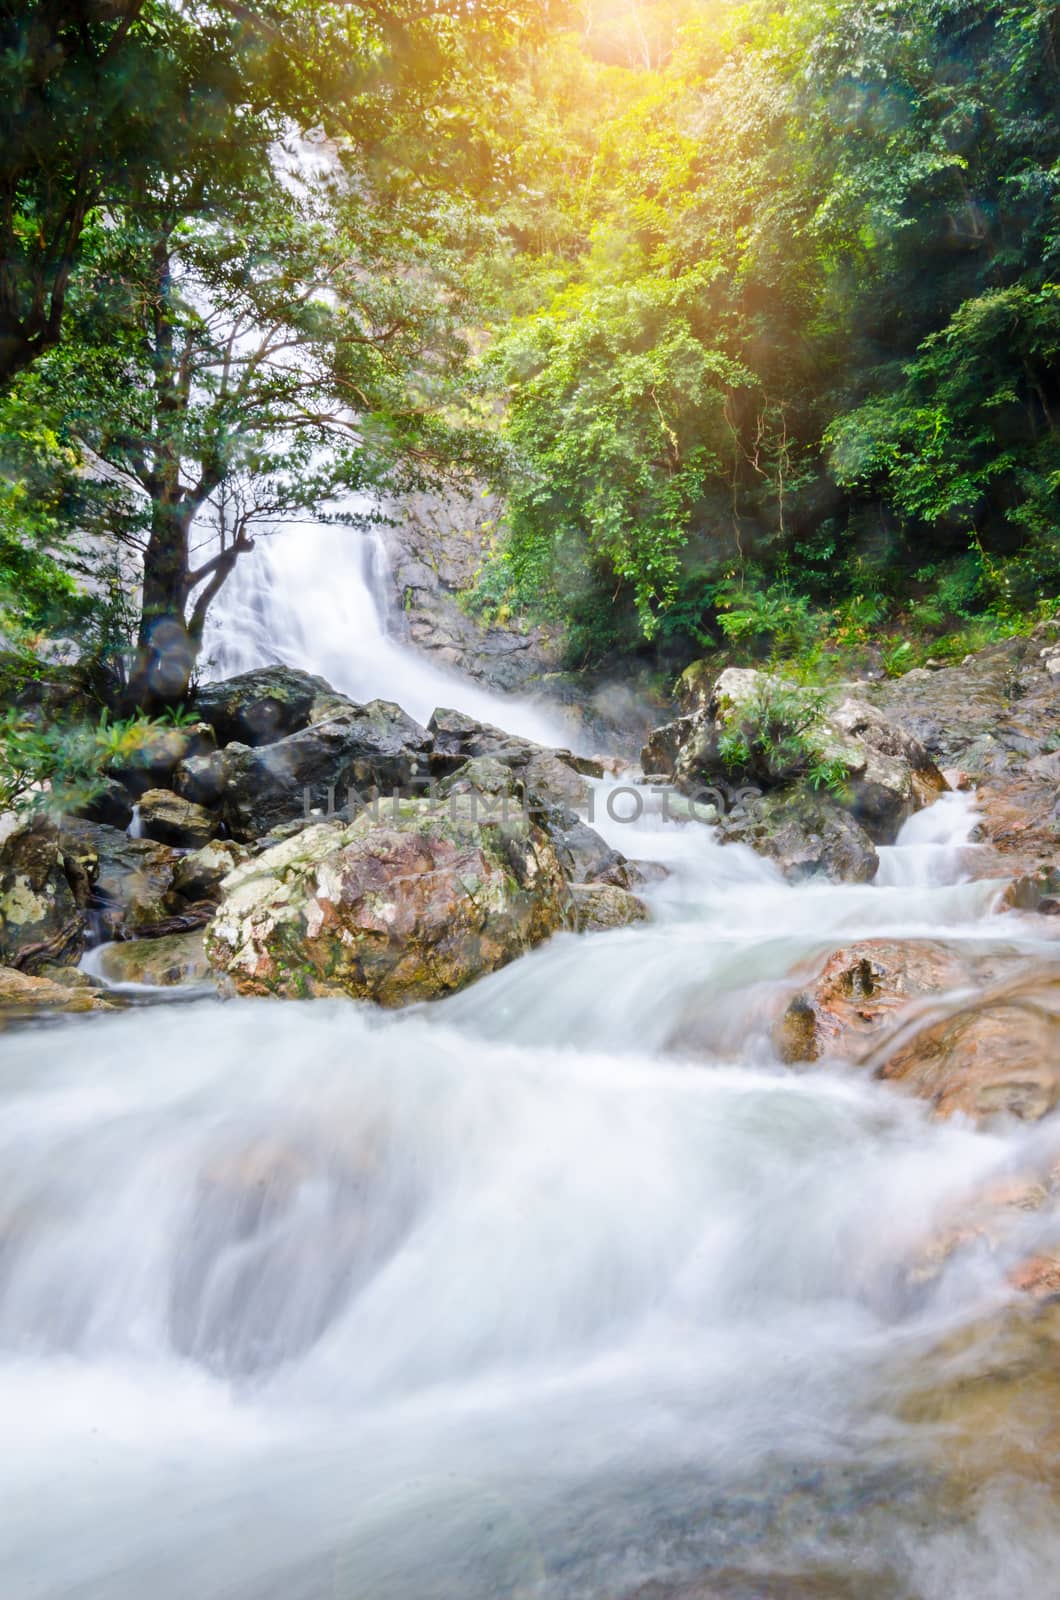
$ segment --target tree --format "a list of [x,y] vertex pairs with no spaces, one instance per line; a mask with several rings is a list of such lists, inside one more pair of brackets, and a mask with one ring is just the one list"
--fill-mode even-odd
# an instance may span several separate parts
[[[431,97],[452,76],[455,59],[471,44],[483,65],[516,36],[540,24],[550,8],[521,0],[486,0],[472,7],[463,0],[335,0],[203,0],[191,7],[174,0],[0,0],[0,387],[59,342],[72,279],[94,216],[134,214],[145,193],[182,175],[199,177],[186,191],[196,209],[223,204],[200,160],[205,147],[220,152],[233,130],[259,161],[287,127],[324,126],[380,148],[432,112]],[[452,116],[457,102],[441,94],[433,112]],[[473,161],[475,140],[466,137],[463,155]],[[457,120],[448,135],[471,135]]]
[[160,211],[146,226],[99,230],[71,309],[70,338],[38,367],[26,387],[44,414],[62,415],[110,498],[101,526],[142,558],[143,590],[134,698],[143,703],[179,700],[194,667],[208,608],[256,533],[315,510],[336,491],[420,486],[437,468],[474,456],[479,435],[444,414],[449,371],[463,349],[456,325],[463,301],[451,273],[449,295],[440,292],[447,248],[458,257],[464,240],[454,218],[438,217],[435,234],[422,240],[391,212],[383,225],[368,208],[335,199],[265,168],[255,192],[219,228]]
[[[37,347],[20,398],[56,421],[86,456],[97,481],[110,485],[109,516],[95,525],[143,555],[143,601],[133,691],[140,703],[178,699],[187,686],[209,605],[258,529],[319,506],[332,491],[410,482],[475,454],[473,438],[451,409],[450,371],[465,347],[458,331],[467,297],[453,263],[464,258],[472,220],[462,197],[488,184],[490,151],[480,93],[496,88],[496,65],[535,11],[519,4],[369,0],[360,6],[276,5],[252,11],[221,0],[193,12],[162,4],[142,7],[123,37],[151,42],[151,74],[159,90],[148,143],[158,154],[122,165],[120,199],[86,212],[79,232],[79,269],[63,287],[69,338],[49,354]],[[316,181],[280,152],[282,140],[292,149],[314,111],[325,118],[314,145],[328,171]]]
[[[587,586],[602,620],[635,609],[648,636],[680,625],[705,638],[739,589],[757,617],[801,603],[871,609],[916,598],[933,582],[971,606],[1029,605],[1060,576],[1056,515],[1060,381],[1054,322],[1060,261],[1060,134],[1054,112],[1060,85],[1060,13],[1050,0],[924,0],[864,7],[847,0],[806,0],[780,9],[764,1],[728,11],[697,0],[675,10],[676,44],[650,65],[612,54],[588,71],[598,110],[587,140],[584,95],[575,118],[564,103],[564,77],[544,82],[554,115],[584,157],[573,180],[550,157],[562,140],[539,111],[546,137],[539,181],[553,184],[539,210],[563,218],[539,239],[520,217],[516,239],[538,255],[538,271],[516,273],[495,359],[522,468],[502,559],[512,598],[581,616]],[[593,62],[595,9],[586,3],[578,50]],[[972,563],[984,577],[975,593],[946,576]],[[491,573],[483,588],[497,599],[503,577]],[[608,8],[612,21],[639,8]]]

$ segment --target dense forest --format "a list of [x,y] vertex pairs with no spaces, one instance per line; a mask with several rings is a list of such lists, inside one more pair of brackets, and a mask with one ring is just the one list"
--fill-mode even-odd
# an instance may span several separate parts
[[207,611],[241,554],[271,527],[331,510],[355,489],[396,504],[406,490],[463,481],[500,489],[507,510],[467,604],[488,619],[562,622],[572,666],[643,657],[668,673],[711,650],[816,663],[874,640],[888,668],[1023,627],[1060,588],[1060,9],[1044,0],[914,0],[914,4],[695,0],[462,0],[174,4],[171,0],[42,0],[0,6],[0,603],[7,646],[30,657],[43,638],[70,638],[127,701],[152,708],[180,702],[194,671]]

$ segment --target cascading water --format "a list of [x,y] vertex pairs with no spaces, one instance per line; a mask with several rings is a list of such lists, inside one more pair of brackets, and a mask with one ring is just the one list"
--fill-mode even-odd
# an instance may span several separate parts
[[309,522],[259,539],[252,553],[242,558],[212,609],[202,652],[209,676],[219,678],[277,661],[322,675],[334,687],[363,702],[377,697],[394,701],[423,723],[438,706],[457,706],[470,715],[544,744],[569,745],[572,733],[558,710],[549,712],[522,699],[494,693],[435,666],[391,636],[387,623],[389,609],[385,554],[378,530]]
[[[1051,1593],[1060,1540],[1048,1516],[1016,1529],[1036,1491],[1008,1476],[961,1496],[943,1434],[909,1420],[924,1353],[1005,1302],[1005,1268],[1036,1241],[1032,1214],[996,1256],[957,1253],[922,1283],[908,1267],[970,1192],[1048,1155],[1045,1129],[995,1135],[931,1122],[924,1107],[852,1071],[782,1069],[761,1019],[794,963],[872,933],[1034,946],[1019,918],[989,916],[997,886],[962,880],[971,809],[958,798],[921,815],[884,859],[876,886],[790,886],[752,853],[650,811],[625,824],[630,799],[598,785],[594,824],[629,856],[666,864],[671,875],[650,891],[654,922],[588,938],[566,934],[447,1002],[392,1015],[349,1004],[197,1001],[167,1013],[138,1010],[6,1040],[0,1143],[0,1405],[7,1447],[0,1457],[2,1593],[31,1600],[757,1600],[1009,1600]],[[338,529],[307,550],[273,544],[232,595],[214,643],[226,670],[277,654],[354,691],[397,698],[422,715],[435,695],[429,671],[385,641],[363,577],[342,591],[325,553]],[[477,710],[480,702],[448,681],[446,697]]]

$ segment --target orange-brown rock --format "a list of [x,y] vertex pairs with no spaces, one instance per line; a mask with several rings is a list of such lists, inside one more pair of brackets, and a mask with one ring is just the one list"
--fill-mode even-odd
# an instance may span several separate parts
[[1053,967],[987,991],[935,1020],[912,1021],[875,1065],[878,1077],[900,1083],[921,1098],[929,1100],[939,1117],[962,1113],[980,1122],[1004,1113],[1026,1120],[1038,1120],[1054,1109],[1060,1096],[1060,969]]
[[0,1011],[5,1019],[26,1018],[42,1013],[55,1012],[71,1013],[114,1009],[113,1004],[92,988],[67,986],[44,977],[31,976],[7,967],[0,967]]
[[1012,954],[956,950],[939,942],[867,940],[831,954],[812,981],[792,997],[773,1030],[774,1045],[782,1060],[793,1063],[829,1058],[863,1064],[884,1080],[897,1082],[932,1104],[938,1116],[962,1113],[979,1121],[1001,1114],[1038,1121],[1060,1101],[1060,966],[1051,964],[1032,973],[1006,978],[1020,958]]
[[792,998],[774,1030],[774,1044],[783,1060],[790,1063],[812,1061],[826,1057],[859,1061],[881,1040],[910,1002],[968,985],[972,980],[968,962],[943,944],[933,941],[907,941],[865,940],[831,954],[813,981]]
[[1009,1282],[1017,1289],[1028,1294],[1035,1300],[1043,1301],[1060,1297],[1060,1252],[1033,1255],[1020,1263],[1009,1273]]

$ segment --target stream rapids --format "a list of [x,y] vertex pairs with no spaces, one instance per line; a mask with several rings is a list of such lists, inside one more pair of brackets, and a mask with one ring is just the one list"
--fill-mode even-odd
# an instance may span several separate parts
[[768,1040],[769,998],[798,962],[863,937],[931,936],[1038,952],[1028,919],[993,914],[998,885],[968,879],[972,802],[952,795],[909,823],[870,887],[788,886],[767,862],[654,812],[623,825],[598,806],[596,824],[628,857],[665,863],[671,875],[651,890],[652,923],[591,936],[565,935],[444,1003],[386,1015],[350,1003],[199,1000],[32,1028],[4,1039],[0,1128],[0,1500],[0,1590],[14,1600],[796,1600],[1012,1600],[1055,1593],[1060,1526],[1046,1482],[1007,1467],[969,1481],[952,1435],[911,1410],[929,1355],[1005,1305],[1007,1255],[955,1254],[929,1282],[912,1285],[908,1264],[967,1193],[1042,1156],[1050,1124],[980,1133],[850,1069],[781,1067]]

